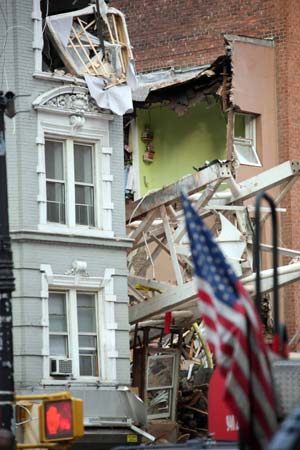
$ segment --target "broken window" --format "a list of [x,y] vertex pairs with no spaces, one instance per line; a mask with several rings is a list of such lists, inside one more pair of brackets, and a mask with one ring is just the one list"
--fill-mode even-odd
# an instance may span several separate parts
[[88,2],[83,0],[71,1],[66,0],[55,6],[50,3],[48,10],[46,1],[41,2],[42,15],[45,19],[44,24],[43,70],[60,72],[59,75],[70,74],[78,76],[90,75],[103,78],[106,82],[107,87],[125,82],[128,64],[132,56],[124,15],[114,8],[108,7],[104,0],[100,0],[99,4],[87,6]]
[[243,114],[235,113],[234,118],[234,138],[233,142],[234,152],[236,157],[240,164],[244,165],[257,166],[261,166],[261,163],[257,154],[256,147],[256,116],[249,114]]
[[177,384],[176,366],[178,362],[176,353],[170,354],[164,354],[155,354],[148,356],[147,363],[147,377],[146,400],[149,418],[171,418],[174,414],[174,391]]

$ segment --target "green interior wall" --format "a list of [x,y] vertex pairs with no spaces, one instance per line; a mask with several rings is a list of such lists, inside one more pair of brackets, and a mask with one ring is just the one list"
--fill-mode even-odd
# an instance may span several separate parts
[[[150,191],[164,186],[174,182],[186,175],[194,172],[193,166],[198,167],[209,161],[216,159],[224,159],[226,154],[226,126],[225,119],[218,105],[208,106],[205,101],[191,108],[183,116],[179,116],[173,111],[164,107],[155,106],[149,110],[137,109],[137,122],[139,138],[138,148],[139,156],[140,192],[141,196]],[[154,133],[153,143],[155,152],[155,156],[152,163],[143,162],[143,154],[146,146],[141,140],[141,133],[146,125],[150,125]]]

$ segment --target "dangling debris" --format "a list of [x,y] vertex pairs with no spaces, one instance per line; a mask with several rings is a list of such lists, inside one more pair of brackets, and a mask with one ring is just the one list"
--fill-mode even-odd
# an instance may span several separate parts
[[[132,110],[132,99],[130,86],[136,85],[133,57],[124,16],[119,10],[107,6],[104,0],[98,0],[97,6],[93,5],[76,11],[46,17],[46,27],[47,33],[60,59],[69,73],[81,77],[85,77],[90,92],[100,108],[110,109],[117,114],[122,115],[128,111]],[[109,88],[113,88],[112,92],[106,93]]]

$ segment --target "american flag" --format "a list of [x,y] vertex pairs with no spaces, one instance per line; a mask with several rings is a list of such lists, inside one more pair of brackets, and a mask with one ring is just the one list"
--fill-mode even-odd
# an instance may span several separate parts
[[276,407],[272,384],[270,366],[263,336],[261,323],[253,302],[228,263],[210,231],[194,209],[186,196],[182,194],[182,201],[185,215],[187,231],[190,241],[196,282],[200,301],[199,304],[202,318],[205,324],[208,341],[213,351],[217,363],[225,378],[225,400],[238,420],[240,429],[244,440],[252,450],[263,450],[272,436],[277,426],[276,415]]

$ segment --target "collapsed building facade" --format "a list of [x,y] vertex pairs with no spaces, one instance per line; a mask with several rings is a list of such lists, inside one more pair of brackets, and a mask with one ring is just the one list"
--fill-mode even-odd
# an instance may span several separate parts
[[[158,0],[146,4],[133,0],[130,5],[125,0],[115,0],[114,5],[122,9],[126,16],[138,74],[142,73],[154,81],[158,73],[169,69],[179,81],[179,74],[194,68],[207,67],[221,55],[224,55],[224,34],[228,34],[263,39],[274,45],[273,55],[275,62],[273,84],[273,102],[275,110],[272,120],[274,131],[271,136],[267,136],[258,152],[258,157],[264,150],[266,156],[277,160],[273,165],[298,158],[299,129],[295,124],[299,122],[299,94],[296,64],[299,47],[299,4],[295,1],[289,2],[285,0],[276,1],[272,0],[246,3],[238,0],[231,2],[231,8],[227,3],[211,2],[208,9],[206,3],[195,0],[179,5],[173,0],[163,4]],[[198,138],[198,157],[189,161],[184,173],[180,172],[172,179],[168,178],[165,183],[160,184],[151,179],[160,168],[153,164],[142,163],[142,153],[139,159],[133,153],[133,160],[138,159],[139,167],[135,189],[139,189],[138,195],[144,195],[148,188],[153,189],[174,182],[191,171],[192,166],[200,167],[206,160],[216,159],[212,154],[201,156],[201,152],[209,149],[208,144],[213,140],[220,149],[220,126],[223,142],[222,147],[218,154],[224,153],[226,134],[226,124],[215,115],[210,127],[204,121],[200,109],[200,119],[196,128],[197,121],[190,110],[190,120],[194,122],[193,140],[189,141],[183,149],[186,153]],[[281,238],[287,247],[296,249],[300,247],[299,234],[297,230],[299,194],[297,189],[292,189],[282,205],[288,209],[282,217],[281,228]],[[297,288],[295,284],[285,290],[285,299],[283,303],[284,319],[287,324],[291,336],[297,332],[300,318]],[[249,59],[242,57],[241,61],[248,67],[248,72],[244,74],[244,95],[248,95],[247,109],[252,96],[257,100],[257,87],[252,76],[253,69],[258,71],[262,60],[248,53]],[[176,133],[180,125],[178,119],[172,131],[177,145],[183,143],[182,132],[180,140]],[[154,129],[155,158],[159,156],[162,143],[155,142],[156,136]],[[200,127],[208,131],[200,140],[196,133]],[[175,164],[171,155],[168,160],[170,167],[169,173],[174,171]],[[259,123],[261,111],[248,109],[243,111],[257,113],[256,118]],[[143,120],[146,124],[150,123],[149,114],[145,111]],[[205,108],[205,103],[201,103],[208,116],[214,107]],[[183,167],[182,157],[176,169]],[[265,166],[267,160],[263,160],[263,167],[268,169],[272,165]],[[262,91],[259,95],[264,98],[266,92]],[[144,175],[149,186],[144,186]],[[183,156],[177,153],[175,160]],[[155,117],[152,113],[150,118],[154,121]],[[133,139],[140,140],[139,134]],[[175,142],[170,141],[174,150]],[[140,142],[140,147],[144,149],[144,145]],[[257,140],[262,138],[257,133]],[[160,176],[166,174],[161,171]]]
[[[191,366],[199,363],[199,355],[206,358],[205,366],[211,366],[210,356],[202,339],[199,347],[186,353],[183,337],[192,326],[197,327],[199,323],[196,288],[192,279],[192,267],[180,201],[180,190],[185,190],[202,217],[206,218],[222,249],[252,297],[255,291],[255,271],[253,267],[254,211],[255,195],[262,190],[269,191],[274,198],[281,225],[288,221],[290,212],[286,207],[292,195],[298,192],[299,160],[284,161],[278,139],[278,92],[277,43],[275,39],[257,39],[253,32],[251,37],[224,35],[225,49],[212,64],[180,68],[180,58],[175,58],[178,68],[165,68],[164,61],[154,56],[152,60],[159,66],[159,70],[139,74],[139,86],[134,92],[135,113],[125,119],[125,161],[128,165],[127,174],[129,181],[124,188],[127,199],[127,224],[129,236],[135,240],[129,255],[129,291],[131,302],[129,313],[136,364],[145,368],[146,380],[135,374],[134,381],[147,404],[149,417],[171,419],[176,418],[176,391],[178,384],[178,370],[174,370],[172,379],[153,382],[153,373],[167,370],[168,358],[173,358],[173,368],[182,358],[189,360]],[[262,283],[264,322],[266,333],[272,328],[272,296],[273,282],[270,208],[262,207],[263,242],[261,246],[263,266],[261,273]],[[279,288],[299,280],[298,250],[281,244],[279,250],[281,261],[279,272]],[[295,318],[289,314],[291,288],[281,288],[280,314],[289,325],[291,344],[298,342],[298,324],[290,325]],[[167,320],[170,326],[166,326],[172,337],[178,333],[178,340],[163,339]],[[181,430],[195,436],[199,430],[192,429],[181,422]],[[140,45],[136,51],[148,61]],[[196,411],[192,403],[184,408]],[[295,292],[298,284],[293,283]]]

